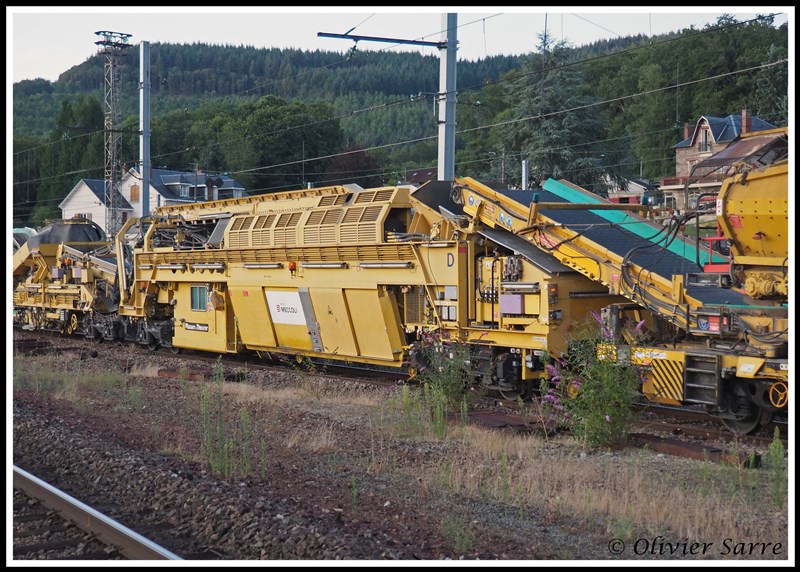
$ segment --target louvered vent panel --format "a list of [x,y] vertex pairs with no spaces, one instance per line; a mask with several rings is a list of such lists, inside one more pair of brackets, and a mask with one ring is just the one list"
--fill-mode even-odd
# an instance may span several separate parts
[[315,226],[321,224],[322,221],[325,215],[325,211],[318,210],[311,213],[305,225]]
[[[302,215],[299,211],[292,213],[285,213],[281,215],[276,226],[275,235],[275,246],[289,246],[297,244],[297,236],[296,227]],[[285,224],[285,228],[281,229],[278,228],[282,223]]]
[[321,227],[320,230],[319,242],[323,244],[336,244],[336,226],[329,226],[327,227]]
[[278,221],[276,225],[275,224],[276,228],[285,228],[289,226],[291,218],[293,213],[284,213],[279,216]]
[[345,211],[345,214],[342,220],[342,224],[352,223],[359,222],[363,213],[364,209],[363,207],[353,207],[355,208],[350,208]]
[[405,321],[408,323],[423,323],[424,319],[425,299],[423,287],[416,287],[409,290],[405,293]]
[[372,223],[364,223],[357,225],[358,231],[358,242],[374,242],[376,239],[376,234],[375,225]]
[[235,219],[229,230],[227,245],[231,248],[239,248],[249,246],[249,238],[248,231],[255,218],[252,215]]
[[317,206],[323,207],[339,205],[343,204],[346,200],[347,195],[329,195],[321,198]]
[[382,206],[371,206],[366,208],[361,218],[361,222],[373,222],[377,220],[383,208]]
[[245,220],[246,217],[239,217],[234,220],[233,223],[230,228],[230,231],[237,231],[241,229]]
[[[289,231],[285,229],[276,229],[274,232],[274,246],[284,246],[294,244],[294,228]],[[288,235],[291,234],[291,237]]]
[[340,217],[342,213],[342,209],[332,209],[325,212],[324,217],[321,224],[338,224]]
[[262,215],[257,218],[255,223],[253,226],[253,230],[259,230],[264,228],[268,226],[268,223],[273,215]]
[[366,203],[370,203],[374,201],[375,195],[376,193],[373,191],[364,191],[358,193],[354,202],[356,204]]
[[303,243],[308,245],[309,244],[318,244],[320,241],[320,227],[316,226],[306,226],[303,230]]
[[256,247],[266,247],[271,246],[271,231],[268,227],[267,229],[260,230],[252,232],[252,242],[251,246]]
[[385,202],[390,200],[395,189],[387,189],[385,190],[377,191],[375,198],[373,202]]
[[358,229],[354,226],[349,226],[345,227],[343,226],[339,228],[340,234],[340,242],[358,242]]

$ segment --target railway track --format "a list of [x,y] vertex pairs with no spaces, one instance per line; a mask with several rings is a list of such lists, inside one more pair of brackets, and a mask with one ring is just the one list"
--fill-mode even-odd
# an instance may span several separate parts
[[[718,420],[702,411],[665,406],[643,402],[638,408],[654,414],[653,418],[636,422],[633,427],[642,443],[649,440],[648,446],[660,446],[657,439],[666,439],[670,442],[661,447],[667,453],[697,458],[696,442],[708,443],[709,451],[717,449],[712,443],[728,443],[734,440],[741,445],[764,448],[772,442],[774,428],[779,427],[783,445],[788,447],[787,424],[775,421],[763,427],[755,435],[735,435]],[[208,365],[181,371],[159,370],[160,377],[187,377],[194,380],[212,380],[215,368],[222,365],[226,381],[241,381],[236,370],[266,370],[278,367],[287,367],[310,373],[324,381],[355,380],[368,385],[386,388],[408,378],[395,372],[344,366],[340,364],[319,364],[288,358],[275,361],[260,361],[266,356],[208,356],[199,351],[180,351],[181,359]],[[520,402],[489,396],[482,401],[482,408],[470,415],[469,422],[492,427],[507,427],[517,431],[529,431],[544,430],[551,434],[565,429],[558,426],[555,420],[532,418],[529,411],[520,413]],[[33,338],[23,338],[20,349],[29,348],[31,352],[85,352],[97,344],[89,340],[76,339],[78,347],[54,348],[41,338],[41,333],[32,333]],[[146,356],[154,351],[131,343],[132,352],[120,366],[127,371],[138,361],[137,356]],[[175,357],[170,348],[160,348],[154,353]],[[679,444],[687,439],[695,440],[685,447]],[[67,342],[55,333],[45,338],[54,336]],[[715,452],[710,458],[720,457]]]
[[18,467],[13,466],[14,499],[14,543],[13,554],[15,559],[45,559],[118,560],[122,559],[139,560],[182,560],[178,556],[91,507]]

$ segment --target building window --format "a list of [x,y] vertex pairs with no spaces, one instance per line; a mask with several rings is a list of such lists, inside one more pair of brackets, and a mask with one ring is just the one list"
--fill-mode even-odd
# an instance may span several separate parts
[[76,213],[73,218],[92,220],[92,213]]
[[130,191],[130,201],[133,202],[139,202],[140,198],[140,187],[135,184],[131,186]]
[[188,185],[181,185],[179,193],[180,197],[184,198],[188,198],[189,196],[189,189]]
[[191,310],[200,311],[205,311],[207,302],[206,290],[206,286],[191,286]]
[[709,152],[711,149],[710,144],[709,133],[709,129],[703,129],[701,133],[701,138],[699,146],[699,152]]
[[121,222],[124,224],[128,219],[128,213],[126,212],[122,212],[121,215]]
[[234,189],[233,192],[233,198],[242,198],[243,196],[243,190],[239,189]]

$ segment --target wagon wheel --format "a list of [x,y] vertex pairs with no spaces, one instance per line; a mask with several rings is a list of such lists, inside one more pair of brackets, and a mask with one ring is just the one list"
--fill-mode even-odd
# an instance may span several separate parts
[[741,419],[728,419],[722,418],[723,424],[734,433],[738,435],[746,435],[754,432],[762,425],[768,424],[772,420],[773,414],[756,408],[753,412]]
[[515,401],[521,397],[523,393],[521,387],[520,389],[519,384],[507,384],[505,385],[498,385],[497,391],[503,399],[510,401]]
[[510,389],[500,389],[498,390],[503,399],[510,401],[515,401],[522,396],[522,392],[518,390],[508,388]]
[[66,334],[71,334],[78,330],[79,326],[79,322],[77,314],[73,313],[70,317],[67,324],[66,329]]

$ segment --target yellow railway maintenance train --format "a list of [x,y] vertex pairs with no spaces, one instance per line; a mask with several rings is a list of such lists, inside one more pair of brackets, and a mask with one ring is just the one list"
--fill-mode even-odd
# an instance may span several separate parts
[[[576,324],[601,314],[613,332],[604,355],[648,369],[642,390],[649,400],[676,405],[700,405],[745,432],[786,410],[788,383],[788,305],[779,298],[759,301],[729,284],[684,281],[704,255],[695,243],[677,234],[676,224],[663,226],[633,213],[634,206],[612,204],[566,182],[551,180],[535,191],[494,189],[466,177],[452,182],[432,181],[420,187],[393,186],[370,189],[347,185],[158,208],[150,218],[128,220],[113,241],[79,230],[87,221],[62,221],[21,247],[14,256],[14,320],[25,328],[52,328],[93,338],[134,340],[156,350],[159,346],[233,354],[248,351],[406,371],[418,365],[414,342],[431,330],[468,344],[472,369],[485,385],[511,399],[529,394],[546,374],[542,354],[565,355]],[[646,321],[651,336],[647,346],[623,336],[625,320]],[[779,180],[777,195],[782,193],[785,217],[786,180]],[[764,271],[739,274],[764,276]]]

